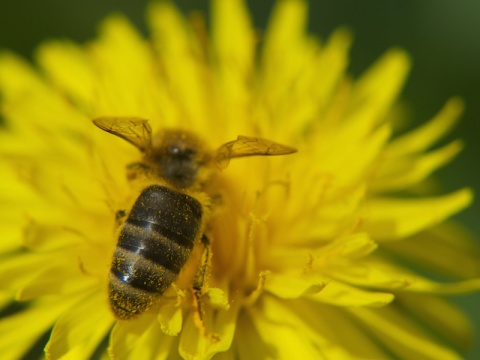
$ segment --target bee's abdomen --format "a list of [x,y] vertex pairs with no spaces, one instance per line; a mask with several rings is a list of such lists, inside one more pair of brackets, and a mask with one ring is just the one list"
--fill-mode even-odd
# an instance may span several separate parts
[[145,189],[137,199],[121,231],[112,263],[109,287],[112,309],[117,317],[123,319],[128,319],[146,310],[172,283],[176,278],[188,259],[200,231],[202,216],[202,207],[197,200],[187,195],[175,192],[165,187],[154,185]]
[[191,251],[190,241],[187,242],[184,238],[178,239],[178,235],[172,233],[149,222],[134,220],[127,220],[121,233],[117,245],[117,251],[121,249],[123,252],[127,252],[135,254],[137,258],[142,258],[151,262],[156,266],[162,267],[170,271],[175,274],[178,274],[188,258]]

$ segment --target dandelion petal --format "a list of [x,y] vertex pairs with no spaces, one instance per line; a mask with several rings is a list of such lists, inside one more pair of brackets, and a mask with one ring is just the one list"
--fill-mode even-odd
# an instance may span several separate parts
[[106,307],[106,301],[102,293],[98,294],[93,293],[86,297],[80,299],[69,311],[64,313],[55,324],[49,341],[45,350],[48,358],[57,359],[62,357],[77,356],[81,355],[80,358],[89,358],[106,335],[113,324],[113,319]]
[[213,341],[203,334],[200,333],[193,320],[191,312],[185,322],[184,327],[180,336],[179,352],[182,357],[187,358],[203,358],[207,359],[211,358],[214,354],[228,350],[231,345],[236,327],[236,320],[239,310],[238,306],[231,306],[228,311],[220,309],[215,311],[206,312],[204,320],[207,332],[219,337],[218,341]]
[[468,205],[472,199],[472,194],[470,190],[464,189],[445,196],[427,199],[409,200],[377,199],[372,200],[367,207],[367,211],[366,229],[376,240],[393,240],[411,235],[429,226],[436,225],[447,217]]

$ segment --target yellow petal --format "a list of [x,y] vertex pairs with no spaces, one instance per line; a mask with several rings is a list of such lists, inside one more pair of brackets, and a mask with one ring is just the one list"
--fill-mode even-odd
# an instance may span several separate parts
[[398,296],[402,306],[407,308],[415,316],[421,320],[437,333],[438,333],[448,342],[450,342],[459,349],[466,350],[473,344],[473,330],[471,325],[465,314],[460,311],[460,309],[449,302],[436,296],[409,294],[404,293]]
[[375,340],[371,338],[363,326],[353,319],[347,311],[334,305],[331,306],[312,301],[300,300],[291,303],[289,309],[294,313],[309,327],[330,341],[348,350],[354,359],[387,359],[388,356]]
[[142,335],[134,345],[133,349],[124,357],[118,357],[118,359],[129,359],[133,360],[144,359],[153,359],[158,360],[167,359],[177,359],[175,348],[175,342],[178,338],[166,335],[161,331],[158,322],[153,321],[151,327],[142,329]]
[[[45,130],[47,139],[52,133],[57,136],[56,141],[62,141],[70,149],[79,149],[78,144],[72,146],[71,139],[65,140],[66,136],[58,136],[58,129],[68,129],[69,134],[83,130],[86,123],[77,119],[83,120],[85,116],[77,111],[65,98],[44,83],[29,65],[15,55],[4,53],[0,55],[0,90],[2,94],[2,112],[14,134],[21,134],[29,137],[28,147],[22,146],[23,152],[36,147],[43,147],[43,151],[48,150],[45,146],[45,140],[38,134]],[[14,142],[15,138],[10,136],[9,142]],[[17,146],[25,144],[25,142],[19,144],[17,138]],[[55,155],[66,155],[61,152]],[[44,109],[48,108],[48,115]]]
[[449,132],[458,119],[463,110],[463,101],[459,98],[451,98],[434,118],[424,125],[391,142],[387,149],[387,153],[390,156],[399,156],[423,151],[428,148],[442,137]]
[[5,359],[21,359],[23,354],[51,327],[58,316],[72,305],[72,300],[68,298],[63,298],[59,301],[51,298],[46,298],[41,301],[34,303],[26,309],[7,317],[3,318],[0,324],[0,352]]
[[199,131],[205,130],[205,126],[211,123],[209,119],[209,112],[211,103],[208,99],[210,94],[207,86],[208,82],[201,60],[203,55],[200,48],[193,35],[191,29],[171,2],[158,2],[151,5],[148,14],[154,45],[165,67],[168,90],[173,98],[160,106],[174,105],[162,112],[167,116],[162,116],[162,126],[185,124],[189,124]]
[[[399,242],[392,242],[381,244],[396,254],[428,270],[433,270],[441,276],[461,278],[472,278],[480,276],[480,270],[478,260],[480,256],[480,250],[476,239],[475,239],[463,229],[452,223],[444,223]],[[462,267],[457,265],[462,263]]]
[[292,299],[314,294],[320,292],[326,286],[326,282],[319,281],[315,282],[314,280],[308,281],[308,279],[296,276],[281,274],[271,274],[266,277],[265,286],[265,290],[283,299]]
[[13,301],[11,294],[0,292],[0,310],[2,310],[9,304]]
[[395,312],[390,306],[375,310],[371,310],[362,308],[352,308],[348,310],[363,323],[366,328],[394,354],[396,358],[408,359],[453,360],[460,360],[459,355],[438,343],[421,332],[418,326],[411,321],[402,312]]
[[[341,80],[348,61],[348,52],[351,41],[351,34],[343,28],[334,32],[328,40],[323,49],[312,39],[310,44],[307,39],[305,46],[304,64],[291,81],[292,85],[270,89],[265,97],[269,98],[273,97],[272,91],[277,92],[283,91],[281,101],[278,105],[265,110],[272,116],[266,116],[271,123],[269,127],[265,127],[264,132],[278,139],[286,142],[297,141],[295,135],[304,136],[306,130],[316,126],[317,124],[312,125],[312,119],[322,118],[322,130],[316,132],[325,133],[323,117],[324,112],[328,111],[333,97]],[[278,113],[270,114],[278,107]],[[281,127],[276,124],[282,123]],[[278,62],[279,58],[274,60]],[[264,118],[259,116],[260,120]]]
[[[317,359],[322,353],[322,357],[336,359],[351,359],[351,355],[344,349],[334,342],[324,338],[322,334],[309,327],[309,324],[290,310],[287,303],[270,296],[266,296],[262,298],[262,310],[257,306],[249,312],[249,316],[256,330],[264,344],[259,346],[262,351],[268,354],[267,358],[278,359]],[[245,352],[251,356],[247,358],[255,358],[255,348]]]
[[201,359],[209,359],[217,353],[226,351],[230,348],[236,327],[236,321],[239,309],[238,304],[231,306],[228,311],[221,310],[210,311],[206,310],[203,320],[206,327],[206,331],[217,339],[213,339],[200,333],[196,325],[191,312],[185,320],[183,329],[180,336],[179,352],[182,357],[192,359],[196,358]]
[[27,94],[35,94],[39,91],[45,90],[45,86],[40,80],[36,72],[20,57],[12,53],[6,52],[2,52],[0,55],[0,88],[2,95],[2,101],[7,101],[16,99]]
[[141,117],[152,120],[157,120],[159,115],[159,102],[163,99],[158,93],[158,74],[153,66],[150,49],[133,26],[121,15],[110,16],[102,25],[100,39],[91,46],[91,52],[96,70],[102,75],[96,79],[96,102],[93,112],[93,117],[106,116],[132,116]]
[[63,253],[39,254],[21,254],[14,253],[9,257],[3,258],[0,264],[0,282],[2,290],[12,290],[20,288],[24,285],[29,282],[29,280],[37,275],[40,269],[45,269],[45,265],[47,264],[53,267],[65,265],[65,257]]
[[108,350],[109,355],[113,358],[123,359],[140,341],[144,337],[149,337],[147,335],[156,324],[154,317],[149,313],[133,320],[125,321],[117,321],[114,326],[110,334],[110,340]]
[[65,294],[87,290],[93,286],[97,286],[97,280],[89,278],[80,272],[80,267],[67,267],[64,263],[61,267],[57,266],[57,267],[52,266],[41,270],[27,281],[24,285],[18,288],[16,298],[19,301],[25,301],[34,299],[42,296],[56,294]]
[[377,244],[373,241],[367,233],[357,233],[348,235],[337,238],[319,252],[319,256],[324,257],[327,261],[329,257],[336,258],[343,257],[351,259],[357,259],[362,258],[370,254],[377,248]]
[[345,267],[332,272],[331,276],[349,283],[377,288],[381,288],[387,286],[387,284],[382,284],[381,279],[390,277],[393,279],[397,279],[400,285],[403,281],[404,286],[398,286],[397,291],[402,291],[426,293],[437,294],[461,294],[476,291],[480,289],[480,278],[471,279],[453,282],[453,281],[446,282],[434,281],[416,274],[387,260],[379,258],[371,258],[367,261],[363,261],[355,266],[356,269]]
[[[342,259],[360,259],[372,253],[377,248],[377,244],[370,237],[367,233],[357,233],[349,235],[342,236],[321,247],[319,250],[312,250],[298,251],[303,255],[305,260],[308,257],[304,254],[309,254],[310,261],[314,262],[315,266],[323,266],[331,262],[342,261]],[[292,256],[296,255],[290,250],[290,255]]]
[[112,326],[114,321],[107,304],[104,292],[95,289],[95,292],[88,293],[88,296],[83,297],[72,307],[59,318],[54,327],[49,341],[45,349],[46,354],[48,359],[58,359],[64,356],[68,358],[74,354],[85,359],[89,358],[105,337]]
[[[48,223],[46,219],[31,220],[24,226],[22,244],[25,248],[47,251],[52,251],[66,248],[80,244],[84,239],[81,233],[72,228],[67,228],[65,225],[66,221],[57,217],[55,220],[55,224]],[[61,220],[65,221],[62,224]]]
[[434,171],[451,161],[462,149],[462,143],[459,141],[455,141],[435,151],[434,151],[414,157],[392,158],[385,157],[380,166],[377,173],[376,178],[372,181],[371,188],[374,192],[389,191],[393,191],[407,188],[423,180]]
[[372,129],[382,121],[396,99],[399,92],[402,88],[410,67],[410,60],[408,56],[404,51],[397,49],[392,49],[383,56],[366,72],[355,82],[352,93],[353,98],[350,105],[350,109],[348,121],[357,124],[358,132],[365,133]]
[[[243,121],[251,109],[252,93],[251,88],[254,74],[254,66],[255,36],[245,4],[240,0],[226,1],[218,0],[212,2],[212,48],[215,58],[215,79],[218,86],[218,93],[221,98],[218,100],[218,117],[222,119],[224,125],[222,131],[224,139],[228,140],[242,133],[251,133],[251,129],[247,126],[248,122]],[[231,111],[234,107],[237,111]]]
[[168,301],[163,305],[162,305],[159,311],[158,317],[158,321],[161,327],[161,329],[166,335],[175,336],[181,331],[182,327],[182,319],[183,321],[182,308],[174,301]]
[[410,285],[413,281],[408,275],[396,268],[380,267],[384,263],[378,262],[374,262],[370,257],[363,260],[345,261],[341,259],[337,259],[326,266],[320,263],[317,270],[337,280],[356,286],[361,286],[379,289],[402,289]]
[[[306,35],[307,5],[306,1],[289,0],[277,2],[266,32],[261,61],[259,89],[261,98],[265,101],[265,110],[268,114],[271,125],[268,129],[271,133],[288,134],[288,127],[296,122],[305,123],[305,117],[311,118],[314,102],[297,101],[311,95],[305,92],[305,85],[317,77],[312,78],[310,70],[315,67],[319,48],[318,43]],[[279,130],[279,124],[288,124],[284,132]]]
[[0,241],[0,253],[7,253],[14,250],[18,248],[21,243],[21,239],[23,236],[22,230],[20,226],[16,224],[9,225],[9,224],[0,223],[0,232],[4,238],[4,240]]
[[[277,3],[269,23],[264,48],[265,54],[270,51],[274,52],[284,50],[290,47],[294,47],[298,40],[306,35],[307,9],[307,2],[300,0],[288,0]],[[264,55],[272,58],[267,60],[273,61],[274,58],[282,59],[281,57],[270,55]]]
[[311,84],[310,91],[313,91],[317,93],[315,102],[321,102],[317,105],[321,109],[330,103],[335,92],[343,75],[348,63],[348,53],[352,40],[352,36],[348,30],[344,29],[340,29],[333,32],[321,52],[316,64],[315,68],[317,72],[317,78],[321,77],[322,81],[315,84],[316,85]]
[[[216,354],[214,359],[217,360],[236,360],[240,359],[238,356],[238,352],[235,351],[233,347],[229,350],[229,351]],[[252,357],[248,357],[248,359],[255,359]]]
[[[371,170],[372,164],[378,157],[390,136],[390,128],[387,126],[382,126],[370,134],[363,136],[361,130],[359,130],[355,123],[350,126],[347,126],[342,130],[337,131],[336,137],[331,149],[324,150],[332,154],[324,157],[321,167],[327,172],[335,175],[335,181],[339,182],[340,187],[347,186],[363,181],[367,175]],[[357,150],[361,148],[361,153]]]
[[223,310],[229,310],[230,306],[227,294],[221,289],[219,288],[214,288],[210,287],[207,292],[211,305],[215,307],[218,307]]
[[235,333],[234,341],[232,345],[234,350],[238,351],[238,359],[242,360],[255,359],[274,359],[276,355],[272,347],[266,344],[259,335],[249,315],[243,310],[239,315],[237,322],[237,329]]
[[377,244],[369,237],[367,233],[357,233],[349,235],[343,236],[333,240],[329,243],[323,244],[321,248],[317,250],[310,247],[313,246],[319,246],[319,241],[312,241],[311,245],[304,248],[297,245],[283,246],[277,245],[269,251],[269,263],[274,264],[282,263],[291,268],[306,269],[315,268],[321,269],[324,266],[339,259],[360,259],[370,254],[377,248]]
[[239,107],[247,105],[245,102],[249,95],[248,90],[246,86],[251,75],[254,57],[254,51],[255,41],[253,28],[250,23],[250,19],[243,1],[239,0],[225,1],[218,0],[213,1],[212,18],[212,40],[215,53],[218,58],[220,75],[222,79],[223,90],[229,91],[225,99],[233,102],[225,104],[227,106],[231,105]]
[[430,293],[433,294],[465,294],[471,292],[475,292],[480,290],[480,278],[473,279],[455,282],[447,282],[443,283],[431,281],[425,278],[420,277],[411,275],[410,279],[412,282],[406,290],[409,291]]
[[360,289],[334,280],[331,280],[321,292],[310,297],[313,300],[328,304],[339,306],[354,307],[362,307],[366,306],[371,307],[379,307],[387,305],[394,299],[394,295],[384,292],[369,291]]
[[[85,354],[85,351],[81,345],[80,346],[76,346],[69,349],[68,353],[67,353],[60,358],[63,360],[75,360],[84,358]],[[47,357],[47,359],[52,360],[55,358]],[[49,356],[48,353],[47,356]]]
[[89,108],[95,95],[94,87],[95,77],[90,60],[86,55],[82,48],[72,42],[64,41],[53,41],[43,44],[38,50],[37,55],[38,61],[45,70],[55,85],[57,85],[61,90],[66,92],[67,96],[72,99],[78,106]]
[[294,183],[299,185],[299,193],[292,207],[288,206],[281,210],[294,219],[299,215],[295,211],[301,208],[303,213],[309,213],[309,221],[296,221],[290,224],[290,229],[295,236],[293,239],[296,244],[326,242],[336,237],[346,229],[358,227],[358,209],[364,200],[365,196],[365,188],[361,186],[348,187],[336,186],[328,180],[320,184],[312,182],[312,186],[305,186],[303,182]]
[[381,198],[370,200],[366,206],[365,230],[369,232],[374,239],[379,241],[388,240],[394,240],[409,236],[421,230],[439,223],[468,205],[472,199],[472,192],[468,189],[463,189],[448,195],[441,196],[433,198],[426,198],[411,200],[407,200],[381,199]]

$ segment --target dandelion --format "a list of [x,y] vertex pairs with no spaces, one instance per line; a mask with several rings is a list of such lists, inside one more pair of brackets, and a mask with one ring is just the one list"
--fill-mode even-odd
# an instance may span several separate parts
[[[462,112],[462,100],[453,97],[427,124],[400,136],[392,134],[398,114],[395,103],[409,68],[409,57],[400,49],[391,49],[357,80],[346,75],[350,34],[339,29],[324,44],[306,32],[307,5],[302,1],[279,1],[265,34],[257,35],[242,0],[213,0],[210,36],[200,15],[185,18],[169,2],[153,3],[148,11],[152,40],[147,42],[121,15],[110,16],[102,25],[99,38],[83,46],[67,41],[51,41],[38,48],[38,71],[12,53],[0,55],[1,113],[5,121],[0,133],[1,219],[0,305],[11,310],[0,319],[0,352],[4,359],[19,359],[43,336],[49,336],[45,349],[47,359],[101,357],[141,359],[183,358],[298,359],[388,358],[423,359],[458,359],[471,338],[468,322],[462,313],[441,296],[478,290],[478,250],[463,232],[445,220],[468,205],[473,197],[469,188],[441,195],[418,192],[435,170],[447,163],[462,149],[459,140],[436,148],[435,144],[448,133]],[[263,137],[299,149],[296,154],[271,158],[262,157],[232,160],[227,169],[216,174],[215,191],[208,192],[213,210],[205,229],[211,241],[211,260],[201,296],[202,312],[192,295],[192,282],[203,254],[200,243],[178,279],[149,311],[129,321],[116,320],[108,304],[108,276],[119,229],[118,210],[129,210],[139,193],[126,178],[126,166],[142,159],[137,148],[95,127],[90,120],[101,117],[133,117],[147,119],[155,132],[166,128],[189,129],[213,149],[241,135]]]

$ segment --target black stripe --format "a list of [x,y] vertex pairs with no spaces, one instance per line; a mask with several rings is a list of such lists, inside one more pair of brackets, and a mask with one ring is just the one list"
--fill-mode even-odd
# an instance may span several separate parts
[[201,226],[202,216],[202,205],[194,198],[185,194],[173,191],[165,187],[153,185],[145,189],[137,199],[131,211],[128,219],[148,222],[160,226],[159,232],[169,238],[175,241],[176,237],[167,235],[171,233],[175,233],[185,240],[189,240],[193,243],[197,236]]
[[142,265],[137,261],[124,259],[120,261],[118,256],[115,258],[111,268],[111,273],[122,282],[133,287],[152,293],[163,293],[168,286],[170,286],[174,279],[174,274],[164,272],[151,266],[149,267]]
[[129,217],[126,222],[131,225],[139,227],[145,230],[155,232],[158,236],[162,236],[174,242],[179,245],[191,250],[194,246],[195,238],[186,237],[185,234],[178,231],[174,231],[166,226],[148,221],[138,219]]
[[164,236],[154,233],[150,233],[150,236],[146,236],[140,238],[136,227],[129,222],[129,224],[125,226],[120,235],[117,246],[124,249],[139,255],[155,263],[168,269],[177,275],[186,262],[191,251],[189,248],[184,247]]

